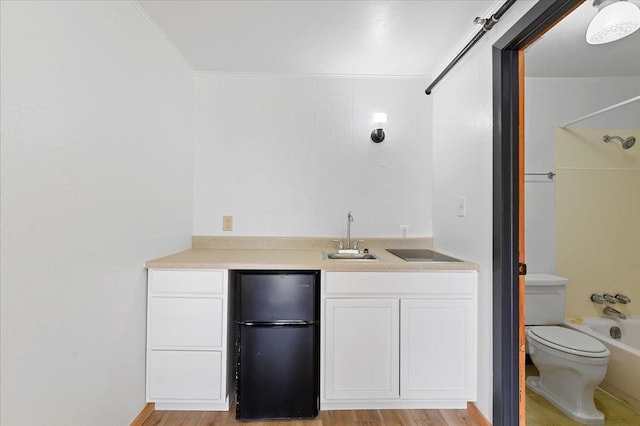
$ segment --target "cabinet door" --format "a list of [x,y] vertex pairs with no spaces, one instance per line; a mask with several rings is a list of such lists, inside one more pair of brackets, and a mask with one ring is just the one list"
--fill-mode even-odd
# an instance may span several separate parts
[[382,399],[399,398],[399,299],[326,299],[326,306],[325,389],[326,399]]
[[474,302],[468,299],[401,299],[401,399],[473,399],[475,386],[475,335],[473,331],[474,317]]

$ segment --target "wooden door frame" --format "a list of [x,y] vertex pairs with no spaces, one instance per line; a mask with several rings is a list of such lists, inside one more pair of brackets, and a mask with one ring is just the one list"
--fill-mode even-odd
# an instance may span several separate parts
[[519,377],[524,358],[524,350],[521,346],[523,331],[521,314],[524,303],[518,267],[524,236],[521,230],[523,213],[521,206],[524,199],[521,187],[523,172],[524,126],[523,95],[524,90],[523,55],[524,49],[576,8],[585,0],[540,0],[494,44],[493,49],[493,273],[493,425],[509,425],[524,424],[524,392],[523,381]]

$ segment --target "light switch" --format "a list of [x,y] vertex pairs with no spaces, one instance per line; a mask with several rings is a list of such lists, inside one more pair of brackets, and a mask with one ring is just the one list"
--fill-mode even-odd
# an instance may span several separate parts
[[466,216],[465,197],[462,196],[457,198],[457,216],[462,217]]

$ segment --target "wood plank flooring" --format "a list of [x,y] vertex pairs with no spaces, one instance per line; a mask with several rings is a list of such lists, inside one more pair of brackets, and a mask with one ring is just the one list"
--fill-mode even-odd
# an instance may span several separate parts
[[247,426],[336,426],[348,425],[375,426],[381,425],[388,426],[404,425],[411,426],[483,426],[485,423],[475,417],[471,410],[349,410],[321,411],[317,418],[312,420],[260,421],[253,421],[249,422],[236,420],[234,408],[227,412],[163,411],[156,411],[144,422],[143,426],[175,426],[236,425],[243,424]]

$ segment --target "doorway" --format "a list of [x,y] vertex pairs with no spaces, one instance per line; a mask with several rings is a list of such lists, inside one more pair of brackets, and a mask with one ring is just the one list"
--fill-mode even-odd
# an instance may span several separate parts
[[524,275],[526,271],[524,260],[523,186],[524,182],[523,146],[524,132],[523,102],[524,80],[524,49],[581,4],[584,0],[558,0],[551,2],[538,2],[510,29],[493,46],[493,90],[494,118],[493,167],[493,273],[494,279],[493,302],[493,367],[494,371],[493,394],[493,420],[496,425],[525,424],[524,385],[524,320],[523,316],[524,296]]
[[[494,424],[524,424],[524,325],[523,316],[524,294],[523,275],[526,271],[524,259],[524,225],[523,221],[524,203],[524,163],[523,159],[524,143],[524,50],[583,3],[584,1],[567,1],[539,2],[494,45],[493,55],[494,121],[494,332]],[[576,153],[571,150],[572,163]]]

